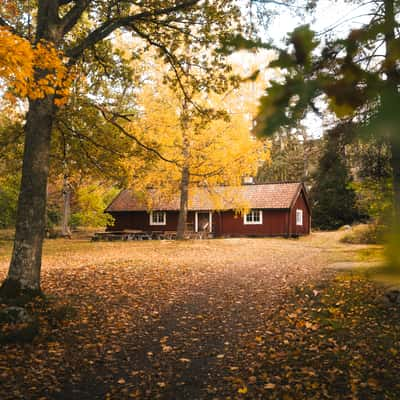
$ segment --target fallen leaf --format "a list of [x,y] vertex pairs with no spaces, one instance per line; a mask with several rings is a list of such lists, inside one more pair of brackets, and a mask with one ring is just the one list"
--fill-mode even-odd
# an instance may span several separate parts
[[248,391],[247,387],[245,386],[243,387],[242,387],[238,389],[238,393],[242,394],[246,394]]
[[271,390],[275,389],[276,385],[277,384],[272,383],[268,383],[264,385],[264,388],[267,389]]

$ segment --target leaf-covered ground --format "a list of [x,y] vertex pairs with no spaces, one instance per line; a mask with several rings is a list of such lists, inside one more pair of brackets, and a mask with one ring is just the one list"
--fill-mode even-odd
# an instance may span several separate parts
[[[338,275],[326,266],[332,262],[353,260],[355,246],[338,244],[336,234],[319,234],[298,240],[272,239],[233,239],[177,243],[171,242],[88,243],[84,241],[47,241],[43,272],[43,288],[48,297],[32,305],[39,318],[39,334],[32,343],[3,344],[0,354],[0,396],[2,400],[25,399],[325,399],[400,399],[400,312],[382,303],[382,288],[358,274],[344,273]],[[6,274],[9,245],[4,243],[0,253],[0,272]]]

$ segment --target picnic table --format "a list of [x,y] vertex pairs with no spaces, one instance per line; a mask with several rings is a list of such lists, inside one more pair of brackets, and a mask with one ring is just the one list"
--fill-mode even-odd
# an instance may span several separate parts
[[[121,241],[144,240],[176,240],[177,232],[175,231],[156,231],[130,230],[123,230],[119,231],[113,231],[97,232],[92,236],[92,241]],[[205,232],[199,232],[189,231],[185,233],[185,239],[206,239],[212,237],[212,234]]]
[[176,238],[176,231],[153,231],[152,234],[152,238],[156,240],[175,240]]
[[96,232],[92,238],[92,241],[120,241],[141,240],[152,240],[152,235],[148,232],[140,230],[124,230],[122,231],[116,231]]

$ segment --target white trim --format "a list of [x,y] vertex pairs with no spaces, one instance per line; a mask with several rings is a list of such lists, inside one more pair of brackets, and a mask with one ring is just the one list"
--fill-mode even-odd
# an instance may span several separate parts
[[[251,209],[249,212],[249,213],[243,215],[243,223],[246,225],[262,225],[263,223],[263,210],[259,209]],[[247,215],[254,212],[258,212],[260,217],[260,220],[258,221],[247,221]]]
[[303,210],[301,209],[296,209],[296,226],[303,226]]
[[[205,214],[208,212],[206,211],[196,211],[195,214],[195,232],[199,232],[198,219],[198,214],[200,213]],[[209,225],[208,229],[211,234],[212,230],[212,211],[208,211],[209,217]]]
[[155,226],[156,225],[160,226],[162,225],[166,225],[166,212],[164,211],[154,211],[154,213],[162,213],[163,215],[163,222],[154,222],[153,219],[153,211],[150,212],[149,221],[149,225]]

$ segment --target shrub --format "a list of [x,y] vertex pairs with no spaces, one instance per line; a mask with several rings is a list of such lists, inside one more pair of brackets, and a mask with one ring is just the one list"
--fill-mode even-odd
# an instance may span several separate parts
[[344,235],[340,240],[342,243],[357,244],[384,244],[388,229],[386,226],[377,224],[370,224],[366,225],[360,225],[355,227],[349,232]]
[[83,226],[99,227],[101,226],[112,225],[114,219],[108,214],[104,213],[104,210],[110,202],[116,195],[119,191],[116,189],[107,189],[94,185],[88,185],[90,186],[85,186],[78,189],[77,194],[78,205],[79,209],[71,215],[70,223],[72,227]]

